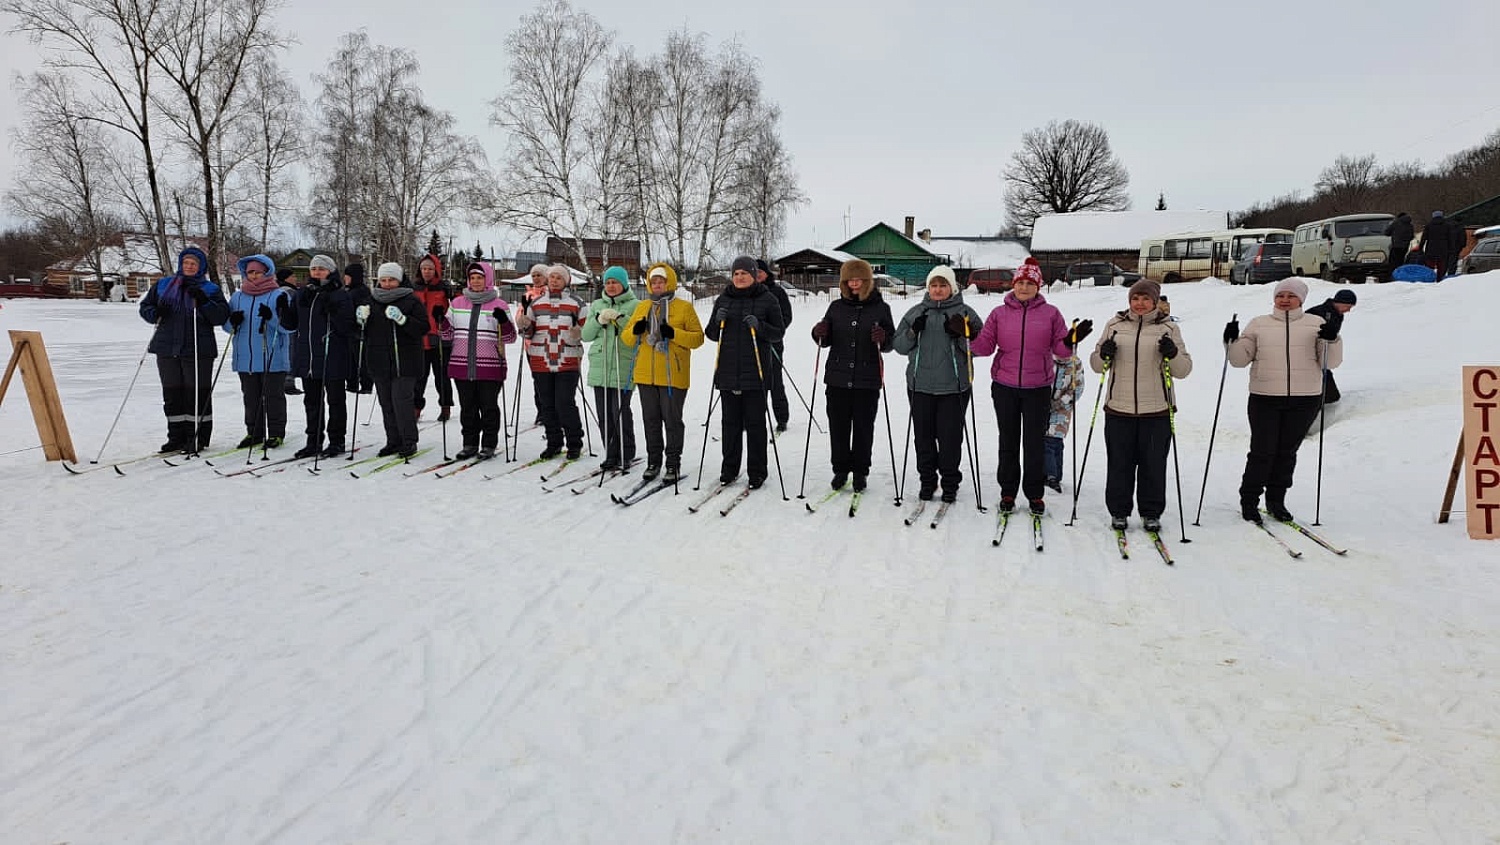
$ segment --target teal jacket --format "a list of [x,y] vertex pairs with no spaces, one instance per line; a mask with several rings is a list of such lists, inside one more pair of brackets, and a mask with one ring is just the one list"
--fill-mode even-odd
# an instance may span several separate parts
[[[972,382],[970,370],[971,366],[964,338],[951,336],[944,329],[944,322],[954,315],[967,315],[976,334],[983,322],[972,308],[964,304],[961,293],[955,291],[950,298],[941,302],[934,302],[925,294],[922,301],[908,310],[896,330],[893,347],[897,353],[908,356],[906,380],[908,390],[933,395],[961,393],[969,390]],[[912,323],[923,315],[927,315],[924,330],[913,332]]]
[[[637,348],[621,342],[619,332],[624,330],[639,301],[631,289],[627,288],[618,297],[602,295],[591,303],[581,331],[581,340],[589,346],[587,356],[588,362],[587,385],[594,387],[615,388],[628,391],[633,388],[634,366]],[[613,325],[600,324],[598,316],[605,309],[613,309],[619,315]]]

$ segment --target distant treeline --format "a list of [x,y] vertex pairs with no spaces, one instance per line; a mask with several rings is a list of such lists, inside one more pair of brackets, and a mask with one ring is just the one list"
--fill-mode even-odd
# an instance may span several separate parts
[[1294,228],[1300,223],[1348,213],[1408,211],[1420,226],[1437,209],[1449,214],[1500,194],[1500,129],[1475,147],[1459,152],[1432,169],[1414,162],[1380,166],[1374,156],[1341,156],[1321,173],[1311,196],[1305,196],[1299,191],[1259,203],[1234,215],[1239,226]]

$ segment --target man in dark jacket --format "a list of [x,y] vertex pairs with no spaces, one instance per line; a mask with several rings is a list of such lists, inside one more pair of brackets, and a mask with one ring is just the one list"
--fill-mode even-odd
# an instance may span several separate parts
[[1453,250],[1454,240],[1450,225],[1442,211],[1434,211],[1430,222],[1422,233],[1419,248],[1427,257],[1429,266],[1433,268],[1440,282],[1454,260],[1450,257]]
[[[1314,315],[1324,318],[1325,323],[1333,324],[1335,334],[1341,331],[1344,316],[1357,305],[1357,297],[1353,290],[1341,289],[1331,298],[1318,305],[1305,309],[1305,314]],[[1333,404],[1340,400],[1341,394],[1335,382],[1332,370],[1324,369],[1324,405]]]
[[[335,275],[337,266],[329,256],[320,254],[312,258],[309,271],[310,281],[299,290],[297,302],[299,312],[298,329],[292,352],[292,373],[303,379],[306,390],[303,401],[306,418],[307,444],[296,453],[296,457],[333,457],[343,452],[347,427],[347,400],[344,382],[350,377],[353,354],[351,349],[358,334],[351,295]],[[327,448],[322,446],[326,430]]]
[[1388,264],[1393,270],[1404,263],[1409,246],[1414,236],[1414,227],[1407,211],[1400,211],[1397,216],[1386,228],[1384,233],[1390,237],[1390,247],[1388,255]]
[[[768,374],[770,382],[770,401],[778,432],[785,432],[789,421],[789,405],[785,386],[784,371],[784,341],[778,340],[772,344],[773,357]],[[783,319],[783,330],[790,327],[793,315],[790,297],[771,271],[768,263],[763,259],[757,259],[755,275],[758,283],[764,285],[777,300]]]
[[755,280],[755,261],[742,255],[734,260],[730,284],[715,302],[710,322],[705,328],[705,337],[719,344],[714,382],[721,395],[721,440],[722,450],[721,483],[730,484],[738,477],[743,449],[746,454],[749,488],[758,489],[768,477],[767,448],[767,395],[769,385],[766,366],[771,356],[771,344],[783,338],[782,313],[773,294]]

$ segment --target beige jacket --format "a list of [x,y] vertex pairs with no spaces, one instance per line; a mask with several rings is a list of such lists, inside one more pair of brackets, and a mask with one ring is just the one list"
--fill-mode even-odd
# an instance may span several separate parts
[[[1301,308],[1254,317],[1246,326],[1237,340],[1230,344],[1227,353],[1229,363],[1238,368],[1250,366],[1249,392],[1256,395],[1273,396],[1319,396],[1323,388],[1322,368],[1337,368],[1342,360],[1342,337],[1326,343],[1317,336],[1324,318],[1304,313]],[[1326,347],[1326,361],[1321,353]]]
[[[1163,376],[1163,359],[1158,349],[1159,338],[1169,335],[1178,348],[1178,354],[1167,364],[1173,380],[1188,376],[1192,369],[1192,359],[1186,347],[1177,324],[1155,310],[1141,318],[1128,311],[1121,311],[1108,321],[1099,336],[1101,344],[1104,339],[1113,338],[1117,346],[1116,355],[1109,369],[1110,375],[1104,406],[1107,413],[1125,416],[1165,416],[1173,404],[1166,393]],[[1090,359],[1090,365],[1094,372],[1104,372],[1104,361],[1096,345]]]

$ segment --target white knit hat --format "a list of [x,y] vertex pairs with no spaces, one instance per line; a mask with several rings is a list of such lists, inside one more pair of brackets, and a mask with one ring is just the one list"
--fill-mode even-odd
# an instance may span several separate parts
[[379,266],[377,274],[377,280],[383,278],[392,278],[399,281],[403,278],[404,272],[400,264],[395,262],[385,262]]
[[944,265],[937,265],[931,269],[926,278],[926,284],[930,284],[935,278],[941,278],[945,280],[950,287],[957,287],[955,274],[951,267]]
[[1273,295],[1273,297],[1284,292],[1289,292],[1298,297],[1299,301],[1305,302],[1308,294],[1308,289],[1306,284],[1302,281],[1294,277],[1290,277],[1283,280],[1276,285]]

